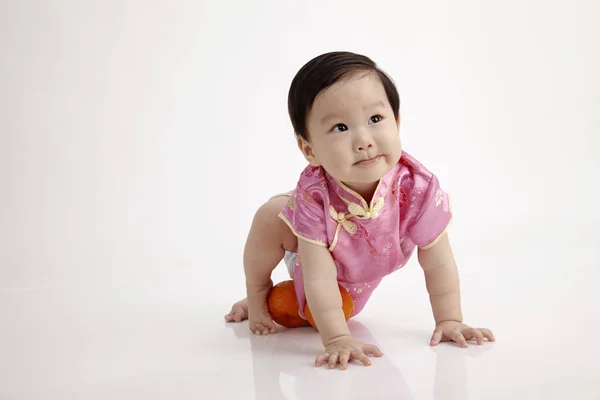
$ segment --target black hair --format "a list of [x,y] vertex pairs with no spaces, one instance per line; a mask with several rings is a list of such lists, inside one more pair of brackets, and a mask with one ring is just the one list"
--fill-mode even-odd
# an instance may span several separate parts
[[308,140],[307,117],[317,96],[322,92],[341,80],[347,78],[359,72],[373,72],[377,74],[384,87],[389,102],[394,113],[394,118],[398,120],[400,101],[398,91],[392,79],[378,67],[376,63],[366,56],[349,52],[330,52],[318,56],[309,61],[298,71],[291,84],[288,95],[288,112],[296,135]]

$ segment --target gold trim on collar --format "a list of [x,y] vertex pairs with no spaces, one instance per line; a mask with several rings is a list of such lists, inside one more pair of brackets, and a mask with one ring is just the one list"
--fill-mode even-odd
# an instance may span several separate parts
[[[387,187],[385,192],[379,196],[377,196],[381,185],[384,179],[390,180],[388,175],[396,168],[396,166],[391,169],[379,180],[369,204],[368,205],[365,199],[359,194],[341,181],[334,179],[340,188],[357,198],[361,203],[362,208],[365,210],[373,210],[374,206],[374,201],[377,199],[375,206],[377,206],[377,202],[387,194],[389,187],[389,182],[386,181]],[[349,205],[353,202],[346,199],[342,196],[338,194],[338,196],[346,203]]]
[[[357,198],[365,209],[369,207],[368,206],[366,202],[362,196],[355,191],[350,188],[345,184],[339,180],[335,180],[335,181],[340,187],[342,189]],[[374,198],[381,182],[381,180],[379,180],[378,184],[375,190],[373,197]],[[341,196],[340,196],[346,203],[350,203],[350,201]]]

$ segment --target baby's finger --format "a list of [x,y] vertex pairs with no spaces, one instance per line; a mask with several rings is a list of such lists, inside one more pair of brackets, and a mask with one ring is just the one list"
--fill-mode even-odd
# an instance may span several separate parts
[[464,326],[458,329],[460,330],[460,331],[467,341],[471,339],[475,338],[475,329],[468,326]]
[[438,329],[436,328],[431,338],[430,344],[431,346],[435,346],[439,344],[441,342],[443,335],[443,333],[441,329]]
[[368,355],[369,354],[371,354],[377,357],[379,357],[383,356],[383,354],[379,348],[375,345],[364,345],[363,348],[363,352]]
[[335,368],[338,358],[338,354],[337,352],[330,354],[328,366],[331,369]]
[[474,334],[478,345],[482,345],[484,340],[484,337],[481,331],[478,329],[473,328]]
[[466,327],[462,329],[462,333],[466,340],[476,339],[478,345],[484,344],[483,343],[483,336],[481,332],[478,329],[469,327]]
[[329,353],[324,353],[320,355],[316,358],[315,365],[317,367],[320,367],[325,361],[325,360],[329,358]]
[[462,334],[460,330],[461,329],[457,329],[452,331],[451,332],[448,336],[449,336],[457,343],[462,347],[464,348],[469,347],[465,338]]
[[492,342],[495,341],[495,338],[491,330],[485,328],[481,328],[479,329],[485,338]]
[[341,369],[343,370],[347,369],[350,356],[350,352],[347,350],[341,350],[340,355],[340,361]]
[[366,366],[370,366],[372,364],[371,363],[368,357],[363,351],[357,349],[352,351],[352,357],[355,359],[359,360],[362,364]]

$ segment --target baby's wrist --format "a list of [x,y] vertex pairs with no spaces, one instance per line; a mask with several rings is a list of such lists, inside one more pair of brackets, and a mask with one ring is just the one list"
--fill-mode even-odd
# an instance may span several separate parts
[[350,339],[352,339],[352,337],[349,333],[342,334],[331,337],[326,339],[322,338],[323,343],[325,347]]
[[463,323],[462,319],[445,319],[437,321],[436,322],[436,326],[439,326],[440,324],[447,323],[459,323],[459,324]]

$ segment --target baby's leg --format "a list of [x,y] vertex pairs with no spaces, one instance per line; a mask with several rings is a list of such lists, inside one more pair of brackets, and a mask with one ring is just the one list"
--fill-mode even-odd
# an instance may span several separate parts
[[246,243],[244,253],[244,269],[246,277],[246,286],[247,298],[235,304],[230,313],[225,316],[227,322],[237,322],[249,318],[249,329],[253,332],[259,334],[275,333],[275,326],[268,311],[267,297],[273,285],[270,274],[282,259],[286,251],[297,251],[297,240],[289,228],[278,216],[288,200],[288,196],[281,196],[272,199],[259,208],[254,218]]

